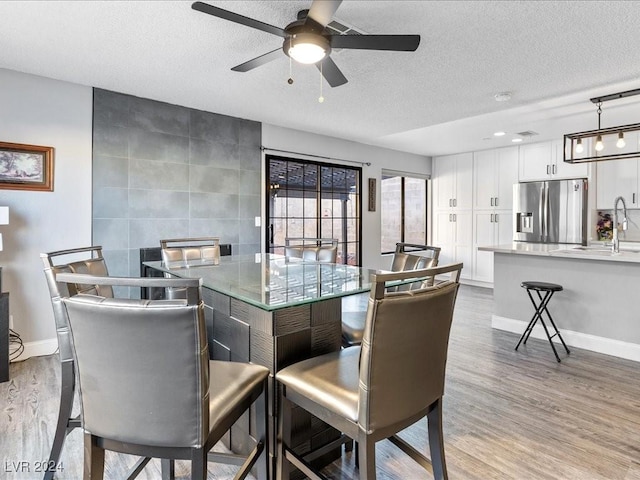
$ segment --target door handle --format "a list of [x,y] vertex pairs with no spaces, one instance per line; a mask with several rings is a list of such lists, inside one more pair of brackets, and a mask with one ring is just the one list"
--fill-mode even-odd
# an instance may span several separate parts
[[554,165],[556,164],[552,165],[552,174],[556,174],[556,165]]
[[455,197],[453,200],[453,206],[456,207],[457,207],[457,200]]
[[274,231],[273,224],[270,224],[269,226],[270,244],[273,245],[274,241]]
[[493,205],[494,207],[494,197],[491,197],[490,203],[492,207]]
[[452,222],[452,214],[449,214],[449,222]]
[[498,197],[495,197],[495,201],[494,204],[497,208],[498,204]]
[[455,214],[453,214],[453,221],[456,222],[457,220],[456,219],[457,215]]
[[494,221],[494,214],[491,214],[490,217],[490,222],[493,223]]
[[633,193],[632,196],[632,203],[635,204],[636,202],[636,193]]
[[494,222],[497,223],[498,223],[498,214],[495,214],[494,218]]
[[546,168],[546,172],[548,176],[550,173],[550,165],[547,165]]
[[452,207],[453,205],[452,204],[452,200],[450,197],[449,202],[449,206]]

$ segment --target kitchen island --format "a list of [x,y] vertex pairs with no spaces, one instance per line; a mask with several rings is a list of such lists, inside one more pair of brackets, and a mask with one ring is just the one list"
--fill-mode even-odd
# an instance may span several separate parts
[[[520,334],[524,331],[533,314],[533,307],[524,289],[520,287],[521,282],[529,280],[556,283],[563,286],[564,290],[555,294],[549,305],[549,309],[565,341],[569,345],[633,360],[640,361],[640,254],[640,247],[621,246],[620,253],[612,253],[610,249],[601,245],[582,247],[577,245],[514,243],[503,245],[479,247],[479,250],[494,252],[494,308],[491,327]],[[536,338],[547,339],[541,326],[537,325],[532,334]]]

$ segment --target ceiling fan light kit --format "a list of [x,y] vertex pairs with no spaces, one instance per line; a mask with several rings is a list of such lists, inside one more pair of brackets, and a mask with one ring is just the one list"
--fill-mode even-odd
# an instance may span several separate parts
[[327,39],[319,35],[306,33],[295,34],[285,40],[283,46],[284,52],[294,60],[302,64],[315,64],[330,54],[331,48]]
[[[284,28],[278,27],[198,1],[192,4],[193,9],[216,17],[284,38],[282,49],[287,56],[302,64],[315,64],[322,76],[332,88],[347,83],[347,79],[330,57],[331,48],[398,51],[415,51],[420,43],[420,35],[349,35],[333,34],[327,27],[343,0],[313,0],[309,10],[299,10],[296,19]],[[265,64],[280,57],[279,48],[266,53],[232,68],[233,71],[246,72]],[[289,84],[293,83],[290,77]]]
[[598,129],[564,135],[564,163],[579,163],[632,158],[640,158],[640,141],[634,142],[635,148],[625,148],[628,144],[625,138],[633,137],[640,139],[640,123],[614,127],[602,128],[600,122],[602,110],[601,106],[603,102],[632,96],[640,94],[640,88],[608,95],[592,98],[591,102],[597,105]]

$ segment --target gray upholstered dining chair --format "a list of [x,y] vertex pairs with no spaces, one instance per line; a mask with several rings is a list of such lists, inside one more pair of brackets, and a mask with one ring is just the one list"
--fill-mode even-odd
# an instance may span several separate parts
[[44,267],[44,271],[52,303],[58,343],[59,357],[61,365],[61,391],[58,417],[47,468],[44,476],[45,480],[52,479],[57,467],[66,437],[73,429],[80,426],[81,420],[80,415],[72,417],[72,412],[74,397],[76,390],[76,379],[73,352],[73,343],[69,328],[68,319],[61,300],[62,293],[67,292],[73,295],[80,293],[91,293],[98,294],[104,297],[113,297],[113,289],[107,285],[77,284],[61,285],[55,279],[56,273],[67,272],[82,273],[103,276],[108,275],[107,265],[103,257],[101,246],[84,247],[50,252],[40,254]]
[[[220,239],[217,237],[200,237],[198,238],[186,238],[164,239],[160,240],[161,254],[162,260],[167,267],[176,266],[196,265],[200,264],[205,265],[218,265],[220,261]],[[167,298],[171,299],[184,298],[185,293],[183,289],[167,288],[165,292]],[[170,278],[171,274],[165,273],[165,277]]]
[[199,261],[203,263],[212,264],[218,264],[220,260],[220,239],[217,237],[200,237],[198,238],[187,238],[165,239],[160,240],[162,259],[165,264],[190,262],[195,263]]
[[311,261],[323,263],[336,263],[337,259],[337,248],[338,240],[330,238],[285,238],[285,258],[300,258],[306,261]]
[[[130,278],[97,276],[63,273],[56,275],[57,283],[98,285],[102,287],[126,286],[139,287],[183,288],[187,292],[184,299],[158,300],[117,299],[88,294],[62,295],[62,302],[68,316],[73,342],[80,387],[85,451],[84,478],[103,478],[105,450],[164,459],[171,462],[176,459],[191,460],[191,478],[207,479],[207,458],[242,466],[234,478],[243,479],[256,464],[259,478],[266,479],[268,470],[268,450],[266,389],[269,370],[262,366],[245,363],[209,361],[200,279]],[[237,455],[209,454],[210,450],[242,415],[255,404],[256,446],[246,459],[239,459]]]
[[[424,245],[403,243],[397,243],[391,265],[391,271],[396,272],[414,270],[435,267],[438,263],[439,254],[441,249],[437,247]],[[361,344],[364,329],[366,314],[366,309],[358,309],[354,310],[345,310],[342,314],[342,338],[343,346],[347,347]],[[409,290],[413,288],[421,287],[421,283],[408,283],[401,285],[388,287],[388,291],[394,291]],[[364,303],[356,298],[345,299],[351,304]],[[407,253],[409,252],[419,252],[417,253]]]
[[[362,345],[301,361],[279,371],[275,376],[281,387],[279,421],[278,480],[288,479],[291,463],[312,479],[324,478],[312,471],[307,461],[292,450],[292,409],[296,404],[343,433],[358,444],[360,478],[370,480],[376,478],[375,445],[377,441],[388,438],[426,469],[432,468],[436,479],[447,479],[442,426],[442,402],[449,337],[462,264],[453,264],[429,269],[373,275],[373,284],[370,294],[365,331]],[[431,461],[395,434],[427,416]],[[432,286],[400,292],[388,292],[384,282],[405,280],[413,276],[430,277],[449,273],[449,279]]]

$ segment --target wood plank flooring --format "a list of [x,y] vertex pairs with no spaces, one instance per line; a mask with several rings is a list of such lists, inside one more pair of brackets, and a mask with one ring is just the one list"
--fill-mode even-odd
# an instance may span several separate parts
[[[497,479],[640,480],[640,364],[574,348],[558,365],[547,342],[533,339],[516,353],[513,349],[519,336],[491,329],[492,290],[462,285],[458,298],[450,343],[444,411],[444,433],[449,477],[454,480]],[[56,355],[11,364],[10,381],[0,384],[0,480],[43,478],[35,470],[36,462],[47,460],[58,408],[59,367]],[[377,473],[379,479],[415,479],[432,477],[385,440],[377,446]],[[68,437],[62,456],[63,469],[57,477],[61,479],[79,479],[82,471],[82,434],[77,430]],[[346,454],[323,471],[331,478],[349,480],[358,478],[351,453]],[[106,479],[120,479],[136,458],[108,453]],[[425,420],[403,432],[403,437],[426,449],[426,424]],[[232,479],[235,468],[209,463],[209,479]],[[139,478],[148,480],[160,478],[159,462],[154,460]],[[176,470],[179,478],[189,478],[189,464],[179,462]]]

